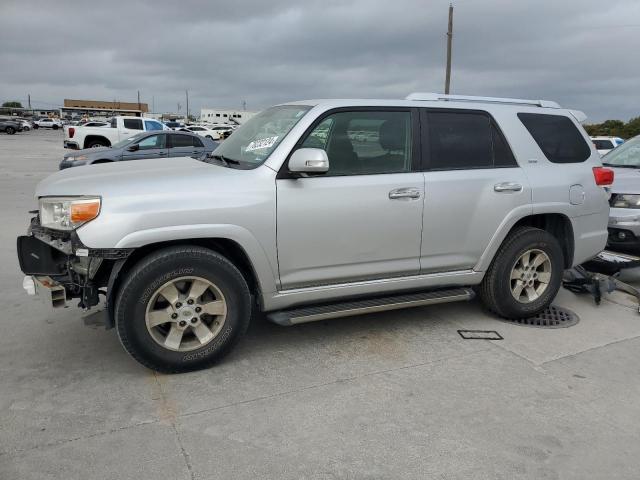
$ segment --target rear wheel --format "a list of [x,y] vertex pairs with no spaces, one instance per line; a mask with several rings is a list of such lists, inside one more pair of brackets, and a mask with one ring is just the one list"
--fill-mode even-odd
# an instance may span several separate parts
[[16,130],[12,127],[7,127],[5,131],[8,135],[12,135],[16,133]]
[[545,230],[529,227],[523,227],[512,232],[502,244],[484,278],[479,290],[481,300],[488,309],[505,318],[524,318],[534,316],[547,308],[556,296],[560,287],[564,264],[563,252],[557,239]]
[[54,124],[52,127],[53,130],[58,130],[59,127],[57,127],[59,126]]
[[139,262],[127,276],[117,296],[115,307],[115,321],[118,335],[123,346],[138,362],[154,370],[167,373],[175,373],[207,368],[227,354],[247,329],[251,313],[251,298],[247,284],[242,275],[234,265],[221,255],[202,247],[182,246],[164,249],[152,254]]

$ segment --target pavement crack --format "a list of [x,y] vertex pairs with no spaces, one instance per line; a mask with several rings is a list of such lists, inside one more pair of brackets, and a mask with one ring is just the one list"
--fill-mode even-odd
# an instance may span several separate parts
[[44,448],[58,446],[82,440],[86,440],[111,434],[147,425],[158,423],[157,419],[149,421],[144,421],[133,424],[94,433],[87,435],[83,435],[70,438],[62,439],[52,442],[45,443],[31,447],[16,449],[12,450],[0,451],[0,456],[13,455]]
[[585,353],[597,350],[603,348],[621,343],[628,341],[633,340],[640,338],[640,335],[635,335],[637,336],[628,337],[600,345],[594,346],[587,349],[548,360],[539,364],[539,366],[543,367],[548,364],[556,361],[574,357]]

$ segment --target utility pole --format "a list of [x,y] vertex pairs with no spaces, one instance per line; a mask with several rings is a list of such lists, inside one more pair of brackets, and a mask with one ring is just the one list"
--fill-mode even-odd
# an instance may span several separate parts
[[152,112],[155,113],[155,98],[156,97],[152,96]]
[[30,94],[28,94],[28,109],[31,110],[31,101]]
[[186,105],[187,121],[189,121],[189,97],[188,90],[185,90],[186,96]]
[[137,98],[138,110],[141,110],[140,97],[140,93],[138,89],[137,94]]
[[452,45],[453,29],[453,6],[454,5],[450,4],[449,9],[448,23],[447,42],[447,54],[446,67],[445,90],[445,94],[450,94],[451,66]]

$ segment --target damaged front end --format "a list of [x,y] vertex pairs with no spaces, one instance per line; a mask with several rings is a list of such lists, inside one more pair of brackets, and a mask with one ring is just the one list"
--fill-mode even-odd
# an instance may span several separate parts
[[87,310],[99,304],[101,294],[106,295],[114,265],[119,261],[123,261],[131,254],[132,249],[92,249],[82,244],[75,230],[64,231],[41,227],[39,214],[32,218],[27,234],[17,238],[17,248],[20,268],[26,276],[23,285],[29,294],[36,295],[52,308],[64,307],[70,299],[79,299],[78,307]]

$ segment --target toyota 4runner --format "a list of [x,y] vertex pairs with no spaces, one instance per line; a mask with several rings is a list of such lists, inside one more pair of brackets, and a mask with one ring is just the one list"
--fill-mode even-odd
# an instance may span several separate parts
[[139,362],[157,371],[178,372],[207,367],[227,353],[244,333],[254,312],[264,312],[271,321],[286,325],[362,313],[470,299],[476,293],[487,308],[501,317],[520,318],[534,315],[547,308],[559,289],[563,270],[597,255],[607,242],[608,194],[604,187],[613,183],[613,172],[602,167],[599,156],[579,122],[585,114],[560,108],[555,102],[412,93],[406,100],[328,100],[295,102],[268,108],[242,126],[203,162],[187,157],[80,167],[53,174],[37,186],[38,212],[31,220],[28,234],[18,238],[18,252],[25,288],[56,308],[75,298],[84,310],[104,303],[104,326],[115,327],[123,347]]

